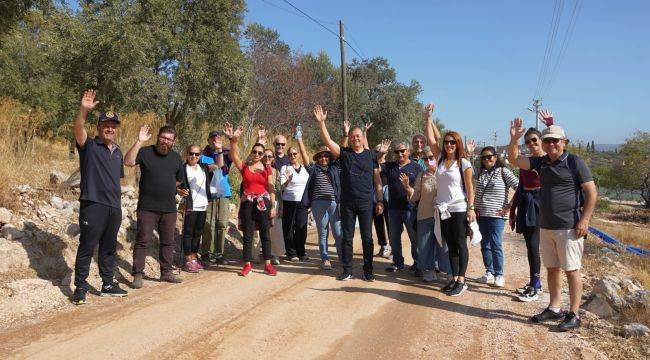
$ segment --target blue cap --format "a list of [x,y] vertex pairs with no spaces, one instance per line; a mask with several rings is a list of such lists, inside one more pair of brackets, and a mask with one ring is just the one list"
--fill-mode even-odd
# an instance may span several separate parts
[[119,124],[120,122],[118,115],[111,111],[108,111],[108,112],[100,114],[98,122],[113,121]]

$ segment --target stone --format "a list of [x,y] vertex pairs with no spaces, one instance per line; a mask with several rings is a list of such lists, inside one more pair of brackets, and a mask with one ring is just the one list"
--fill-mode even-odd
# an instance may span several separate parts
[[5,224],[0,231],[0,235],[5,238],[9,240],[13,240],[14,241],[22,239],[25,237],[25,233],[21,230],[17,229],[14,225],[10,224]]
[[5,273],[12,269],[27,269],[30,265],[29,256],[24,246],[17,242],[10,241],[4,238],[0,238],[0,260],[0,273]]
[[57,196],[52,196],[50,200],[50,203],[54,208],[59,209],[59,210],[64,208],[64,200]]
[[628,338],[633,337],[645,337],[650,336],[650,328],[642,324],[636,323],[632,323],[623,326],[623,330],[622,332],[624,337]]
[[616,310],[611,306],[603,294],[596,294],[589,302],[584,305],[584,309],[596,315],[601,318],[608,318],[612,316],[616,315]]
[[6,224],[11,222],[12,214],[11,210],[10,210],[3,207],[1,208],[0,209],[0,224]]
[[62,188],[67,189],[79,189],[80,187],[81,178],[80,173],[81,172],[77,171],[76,172],[69,176],[61,185]]
[[636,283],[632,280],[628,278],[624,278],[620,283],[621,286],[626,292],[631,293],[636,293],[634,292],[641,290],[645,290],[639,285],[641,284]]
[[64,173],[60,171],[53,171],[51,172],[50,173],[50,185],[56,187],[60,185],[67,179],[67,175]]
[[25,184],[21,184],[23,185],[18,185],[16,188],[21,195],[27,193],[31,191],[32,189],[29,185]]
[[621,288],[618,283],[619,279],[613,276],[607,276],[603,278],[596,281],[593,287],[592,293],[596,294],[600,294],[615,307],[618,308],[622,307],[624,305],[624,301],[620,294]]
[[650,308],[650,291],[646,290],[638,290],[633,293],[629,294],[625,299],[627,305],[634,307],[643,307]]
[[66,234],[70,237],[74,237],[80,233],[80,228],[78,224],[76,223],[69,223],[67,227],[66,228]]

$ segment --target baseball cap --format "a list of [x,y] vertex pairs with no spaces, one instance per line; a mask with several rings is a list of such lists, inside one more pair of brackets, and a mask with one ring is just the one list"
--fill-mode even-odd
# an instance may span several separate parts
[[208,139],[214,136],[219,136],[219,137],[221,136],[221,132],[216,130],[212,131],[211,131],[208,136]]
[[120,122],[118,115],[111,111],[107,111],[109,112],[101,113],[99,116],[98,122],[113,121],[119,124]]
[[542,131],[542,135],[541,138],[544,139],[548,138],[557,139],[566,139],[566,136],[564,131],[560,126],[556,125],[550,125]]

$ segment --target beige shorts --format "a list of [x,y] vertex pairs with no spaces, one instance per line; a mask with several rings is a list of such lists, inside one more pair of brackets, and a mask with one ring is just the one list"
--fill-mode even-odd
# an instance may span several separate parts
[[542,260],[546,268],[560,268],[565,271],[572,271],[580,269],[583,250],[583,238],[576,238],[574,229],[566,230],[553,230],[540,228],[540,251]]

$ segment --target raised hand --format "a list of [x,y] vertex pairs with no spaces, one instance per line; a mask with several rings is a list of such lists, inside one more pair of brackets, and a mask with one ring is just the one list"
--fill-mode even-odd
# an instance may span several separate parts
[[266,140],[266,130],[264,126],[265,125],[259,124],[258,127],[258,139],[261,140]]
[[473,140],[469,140],[466,145],[466,148],[468,155],[472,156],[476,148],[476,142],[472,139]]
[[364,124],[364,131],[366,132],[372,127],[374,123],[371,121],[369,122]]
[[525,132],[526,130],[523,124],[523,120],[520,118],[516,118],[511,122],[510,129],[510,133],[511,139],[513,139],[517,140],[521,138]]
[[237,138],[239,138],[244,131],[244,128],[242,126],[238,126],[236,130],[233,132],[232,137]]
[[87,112],[93,110],[99,102],[100,101],[95,101],[96,91],[97,90],[86,90],[83,95],[81,101],[80,107]]
[[427,119],[430,119],[435,108],[435,105],[432,103],[428,103],[425,107],[426,115]]
[[233,136],[233,125],[228,122],[227,121],[224,125],[223,133],[229,138],[232,138]]
[[409,176],[404,173],[400,173],[400,181],[405,189],[406,189],[410,186],[409,183]]
[[138,141],[143,142],[144,142],[148,141],[151,137],[151,130],[149,125],[142,125],[140,129],[138,135]]
[[350,124],[348,120],[344,120],[343,125],[343,133],[345,134],[349,134],[350,128],[351,128]]
[[383,139],[380,144],[379,152],[383,154],[387,153],[389,148],[390,148],[391,142],[391,140],[387,139]]
[[553,125],[554,121],[553,120],[553,113],[549,112],[546,110],[541,110],[538,115],[538,119],[542,122],[547,126]]
[[319,123],[324,123],[327,118],[327,111],[323,111],[321,105],[316,105],[314,109],[314,115],[316,119]]

